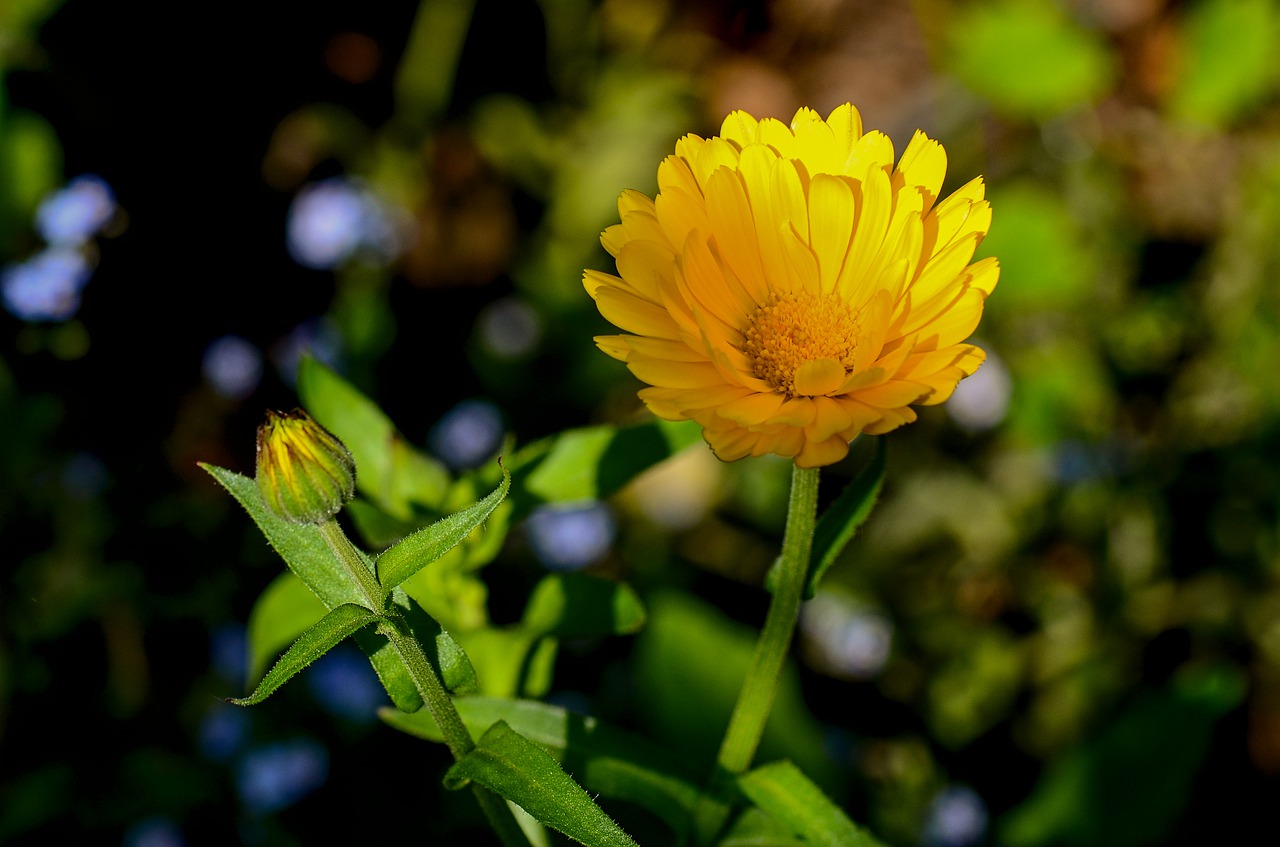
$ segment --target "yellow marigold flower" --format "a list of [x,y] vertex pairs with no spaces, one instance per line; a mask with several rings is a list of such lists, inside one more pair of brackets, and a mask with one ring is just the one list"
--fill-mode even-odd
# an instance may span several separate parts
[[655,415],[668,420],[696,420],[717,457],[726,460],[771,453],[793,458],[803,468],[838,462],[859,433],[882,434],[917,418],[911,404],[939,404],[985,359],[983,350],[963,342],[974,330],[999,274],[995,258],[969,263],[992,218],[980,177],[938,202],[946,167],[944,148],[918,130],[895,168],[892,142],[880,131],[863,132],[859,111],[846,103],[825,119],[807,107],[798,111],[790,125],[736,111],[725,119],[718,137],[684,136],[658,169],[659,192],[654,200],[632,189],[619,197],[620,223],[605,230],[601,242],[617,262],[618,276],[587,269],[583,283],[604,317],[630,335],[598,336],[596,344],[650,386],[638,395]]

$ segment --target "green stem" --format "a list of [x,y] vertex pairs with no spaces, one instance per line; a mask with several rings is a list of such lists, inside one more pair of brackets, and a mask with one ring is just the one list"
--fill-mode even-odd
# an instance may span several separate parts
[[[475,749],[475,744],[430,662],[418,641],[392,624],[379,630],[388,637],[408,668],[454,759],[458,760]],[[529,847],[529,841],[504,800],[484,786],[473,782],[471,786],[485,816],[505,847]]]
[[331,518],[316,525],[328,547],[359,587],[367,608],[378,613],[384,613],[386,609],[384,593],[374,574],[365,562],[364,558],[349,540],[335,519]]
[[788,656],[807,582],[816,517],[819,470],[794,467],[787,519],[772,600],[719,753],[710,791],[695,813],[695,821],[700,843],[710,843],[728,819],[729,807],[721,798],[732,779],[746,771],[754,758],[774,702],[783,669]]
[[[429,711],[443,735],[446,744],[454,759],[458,760],[475,749],[475,744],[421,645],[408,631],[407,625],[402,628],[396,615],[379,627],[379,633],[385,636],[402,659]],[[372,571],[335,520],[331,519],[317,525],[326,544],[358,585],[368,608],[387,615],[388,596]],[[529,841],[504,800],[482,785],[472,783],[473,791],[487,819],[505,847],[529,847]]]

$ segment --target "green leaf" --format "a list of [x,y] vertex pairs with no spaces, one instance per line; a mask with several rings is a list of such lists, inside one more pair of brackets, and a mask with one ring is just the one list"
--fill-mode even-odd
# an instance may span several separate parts
[[324,617],[327,610],[323,602],[292,572],[284,571],[259,596],[250,614],[247,628],[248,654],[248,684],[256,683],[283,648]]
[[694,422],[671,423],[663,420],[625,428],[602,426],[567,431],[524,447],[512,458],[512,471],[520,471],[520,481],[512,493],[521,514],[540,502],[561,502],[590,499],[602,499],[615,492],[641,472],[700,440],[701,428]]
[[1180,76],[1170,98],[1171,111],[1178,116],[1213,126],[1224,126],[1264,103],[1274,93],[1278,70],[1277,51],[1280,47],[1280,15],[1273,0],[1203,0],[1190,6],[1185,17],[1185,35]]
[[1085,308],[1093,297],[1098,255],[1097,248],[1084,233],[1078,213],[1068,206],[1068,197],[1041,182],[1026,179],[1004,181],[988,195],[992,206],[1002,212],[1001,223],[981,245],[981,256],[999,256],[1001,279],[1014,282],[1016,287],[1002,303],[992,302],[995,314],[1012,317],[1041,312],[1062,312]]
[[[811,568],[806,589],[806,598],[812,598],[822,578],[871,513],[878,499],[886,473],[886,441],[876,437],[874,455],[869,465],[860,472],[820,517],[815,528],[811,558]],[[770,571],[770,586],[777,566]]]
[[548,690],[553,673],[558,643],[554,638],[543,638],[520,627],[495,628],[486,627],[460,633],[460,640],[472,662],[480,669],[482,681],[481,694],[494,697],[541,696]]
[[[666,821],[674,832],[681,832],[690,818],[706,775],[702,767],[678,758],[649,741],[593,718],[575,714],[559,707],[536,701],[467,696],[454,701],[461,718],[474,737],[501,719],[523,736],[543,746],[570,771],[577,775],[586,789],[611,798],[631,802]],[[384,709],[380,715],[387,724],[414,736],[441,743],[444,738],[426,709],[410,714]]]
[[515,803],[544,824],[589,847],[636,847],[635,843],[590,797],[542,747],[519,734],[503,721],[497,721],[479,740],[475,749],[453,765],[445,775],[445,786],[456,789],[474,781]]
[[952,72],[964,83],[1003,111],[1022,117],[1043,119],[1101,97],[1114,75],[1112,59],[1101,36],[1078,25],[1050,0],[1000,0],[962,5],[948,30],[952,37],[949,46]]
[[[362,597],[359,589],[335,558],[316,527],[289,523],[270,512],[264,505],[254,480],[216,466],[201,464],[203,468],[228,490],[247,511],[292,572],[330,609],[346,604],[362,604]],[[361,631],[355,640],[370,659],[376,672],[396,706],[406,711],[415,711],[423,705],[410,673],[385,637],[372,632]],[[408,608],[409,600],[401,591],[392,596],[398,605]]]
[[377,573],[384,590],[388,591],[443,555],[462,541],[493,512],[506,496],[511,486],[511,475],[503,468],[503,480],[492,493],[471,507],[434,523],[407,537],[377,557]]
[[739,788],[756,806],[781,823],[793,834],[801,838],[805,844],[829,847],[880,847],[880,842],[854,823],[810,780],[792,762],[783,760],[758,768],[738,778]]
[[[648,623],[637,636],[634,657],[636,713],[642,717],[647,733],[666,746],[705,761],[713,761],[751,662],[758,630],[732,620],[720,610],[688,594],[663,591],[647,596]],[[792,758],[825,789],[836,791],[845,777],[826,751],[823,730],[806,705],[794,663],[788,663],[779,681],[775,702],[766,724],[757,759],[763,761],[786,756]]]
[[207,471],[235,497],[255,521],[272,546],[296,575],[331,609],[347,603],[359,604],[362,599],[358,588],[334,557],[318,529],[313,526],[290,523],[276,516],[265,507],[254,480],[219,467],[205,464],[201,466]]
[[1217,722],[1241,704],[1248,685],[1238,668],[1226,665],[1207,667],[1189,665],[1166,689],[1141,691],[1099,736],[1073,747],[1049,764],[1028,798],[1001,819],[997,842],[1012,847],[1081,847],[1104,844],[1114,847],[1135,847],[1166,842],[1166,837],[1189,801],[1200,766],[1210,750]]
[[[451,635],[423,612],[423,617],[435,625],[439,631],[433,640],[435,647],[435,654],[429,656],[440,670],[443,685],[454,694],[465,695],[474,693],[478,687],[477,675],[467,655]],[[420,637],[415,629],[415,637]]]
[[738,816],[725,834],[720,837],[716,847],[806,847],[806,843],[795,836],[779,822],[759,809],[751,806]]
[[326,653],[344,639],[381,618],[375,612],[356,604],[344,604],[333,609],[299,638],[270,670],[252,694],[246,698],[229,698],[228,702],[244,706],[253,705],[264,700],[288,680]]
[[642,602],[628,585],[583,574],[554,574],[543,578],[533,590],[522,619],[523,626],[535,634],[570,638],[614,634],[626,634],[638,631],[644,624],[645,612]]
[[312,358],[304,358],[299,365],[297,386],[300,399],[311,416],[338,437],[352,453],[357,469],[357,489],[394,517],[405,521],[413,517],[411,503],[415,501],[429,507],[437,506],[449,485],[449,475],[439,463],[411,448],[390,420],[374,402],[324,364]]

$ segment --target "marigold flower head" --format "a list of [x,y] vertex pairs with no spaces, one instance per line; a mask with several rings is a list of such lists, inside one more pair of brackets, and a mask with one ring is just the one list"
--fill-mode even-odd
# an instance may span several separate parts
[[604,317],[629,334],[596,337],[597,345],[649,386],[638,394],[653,413],[666,420],[696,420],[715,454],[725,461],[770,453],[792,458],[803,468],[839,462],[859,433],[881,434],[916,419],[912,404],[940,404],[986,357],[981,349],[963,342],[973,332],[1000,273],[995,258],[969,263],[992,218],[980,176],[938,201],[947,163],[944,148],[918,130],[895,167],[892,142],[880,131],[863,132],[859,111],[845,103],[826,119],[803,107],[788,126],[775,119],[758,120],[741,110],[727,116],[717,137],[684,136],[659,167],[656,199],[629,189],[619,199],[620,224],[605,229],[601,243],[616,260],[618,276],[587,269],[583,283]]
[[256,481],[265,505],[279,517],[294,523],[315,524],[329,520],[354,497],[355,467],[351,453],[339,439],[317,423],[302,409],[287,414],[269,411],[266,422],[259,427],[257,433]]

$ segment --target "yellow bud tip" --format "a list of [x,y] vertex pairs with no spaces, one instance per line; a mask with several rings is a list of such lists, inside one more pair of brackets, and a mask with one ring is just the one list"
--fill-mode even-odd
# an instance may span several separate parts
[[258,428],[257,445],[256,482],[265,505],[277,516],[294,523],[317,524],[330,519],[354,496],[355,466],[351,454],[338,438],[317,423],[304,410],[296,409],[288,413],[268,411],[267,421]]

